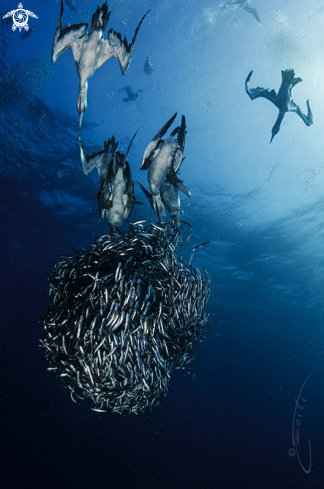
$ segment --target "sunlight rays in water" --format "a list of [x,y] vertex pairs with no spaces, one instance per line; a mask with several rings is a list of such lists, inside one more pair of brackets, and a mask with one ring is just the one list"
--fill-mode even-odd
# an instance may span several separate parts
[[218,10],[217,9],[208,7],[209,8],[205,8],[203,12],[204,19],[206,24],[213,25],[216,23],[217,18],[218,14]]

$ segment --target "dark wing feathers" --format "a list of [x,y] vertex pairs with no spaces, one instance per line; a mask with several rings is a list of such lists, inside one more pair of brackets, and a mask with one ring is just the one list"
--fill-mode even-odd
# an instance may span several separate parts
[[[102,6],[98,6],[96,11],[92,16],[92,18],[90,28],[88,34],[89,35],[94,29],[99,28],[104,32],[107,26],[110,17],[110,13],[111,13],[108,9],[107,1],[105,1],[105,2]],[[97,23],[100,18],[101,20],[101,24],[97,26]]]
[[148,12],[143,16],[136,29],[131,43],[129,44],[126,38],[122,39],[121,34],[116,32],[112,29],[109,30],[108,35],[108,40],[106,41],[105,48],[102,58],[101,63],[102,64],[111,57],[114,57],[118,62],[122,72],[122,74],[125,74],[130,63],[135,44],[136,38],[140,27],[144,19],[150,11],[149,9]]
[[161,139],[166,133],[174,121],[177,115],[177,111],[171,118],[160,130],[154,137],[152,141],[157,141]]
[[243,9],[247,12],[252,14],[257,22],[260,24],[261,24],[261,22],[256,9],[248,6],[248,5],[244,6],[243,5]]
[[153,203],[153,199],[152,195],[143,185],[136,181],[135,183],[138,185],[143,192],[147,198],[152,208],[154,209]]
[[88,23],[76,24],[72,25],[62,29],[62,19],[64,8],[63,0],[61,0],[58,20],[53,42],[52,51],[52,62],[55,62],[60,55],[67,49],[71,49],[76,62],[79,60],[81,43],[80,40],[83,36],[88,26]]
[[253,71],[251,71],[248,76],[245,82],[245,88],[247,93],[251,99],[252,100],[253,100],[259,97],[263,97],[267,99],[273,103],[275,103],[277,95],[275,91],[276,90],[263,89],[265,88],[258,87],[254,89],[250,88],[249,86],[249,82],[252,75]]

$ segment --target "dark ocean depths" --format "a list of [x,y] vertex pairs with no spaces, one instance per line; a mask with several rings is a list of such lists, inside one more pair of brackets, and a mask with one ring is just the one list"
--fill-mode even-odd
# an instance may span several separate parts
[[[71,50],[51,64],[51,50],[59,9],[58,0],[26,0],[22,6],[39,17],[29,17],[30,36],[12,30],[12,17],[0,24],[0,287],[0,488],[65,488],[154,489],[319,488],[324,486],[324,316],[323,312],[324,260],[324,9],[322,1],[285,0],[221,3],[208,0],[111,0],[108,29],[113,28],[130,41],[141,18],[148,9],[152,9],[140,28],[131,64],[124,78],[114,58],[103,65],[89,81],[88,106],[80,133],[88,152],[100,150],[108,137],[115,136],[124,152],[136,130],[140,127],[129,156],[133,179],[147,186],[146,172],[139,172],[144,150],[155,134],[175,112],[186,115],[187,135],[181,177],[192,192],[191,198],[181,195],[183,218],[195,226],[191,244],[184,243],[179,253],[188,260],[193,246],[208,240],[210,244],[196,252],[192,265],[207,268],[212,278],[211,297],[208,306],[212,330],[186,369],[173,371],[166,399],[158,411],[123,417],[117,414],[92,412],[87,401],[75,403],[48,367],[37,344],[44,333],[40,318],[48,307],[48,280],[59,255],[67,255],[108,231],[105,221],[98,222],[96,195],[98,179],[94,172],[87,179],[82,172],[77,136],[78,116],[75,107],[78,90],[78,80]],[[308,128],[296,114],[287,113],[279,133],[269,145],[272,129],[278,110],[266,99],[249,100],[243,85],[250,70],[254,72],[249,86],[279,89],[282,70],[290,68],[304,81],[293,88],[293,98],[305,114],[309,98],[315,124]],[[63,24],[89,22],[99,0],[75,0],[64,7]],[[143,207],[135,206],[130,220],[157,219],[147,201]],[[1,0],[1,16],[17,8],[17,1]],[[143,71],[148,57],[152,69]],[[144,199],[136,186],[136,198]]]

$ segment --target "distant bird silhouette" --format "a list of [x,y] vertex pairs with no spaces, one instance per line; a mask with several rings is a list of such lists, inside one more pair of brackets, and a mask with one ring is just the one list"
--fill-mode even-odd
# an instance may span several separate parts
[[287,70],[281,71],[282,77],[282,82],[278,92],[278,94],[273,90],[266,89],[258,87],[254,89],[249,87],[249,82],[252,75],[253,71],[250,72],[245,82],[245,88],[248,95],[253,100],[259,97],[264,97],[273,103],[279,110],[279,115],[272,129],[272,136],[270,142],[271,143],[274,137],[279,131],[281,123],[286,112],[291,111],[299,115],[305,124],[309,127],[313,122],[313,118],[308,99],[306,103],[308,111],[307,116],[303,114],[298,105],[296,105],[292,99],[291,92],[292,88],[303,79],[299,78],[295,78],[295,73],[293,69],[289,69]]
[[144,64],[144,72],[149,75],[154,71],[151,63],[148,57],[146,57],[146,60]]
[[261,26],[261,22],[257,12],[256,9],[248,6],[250,2],[250,0],[239,0],[228,4],[229,6],[232,5],[237,5],[241,7],[247,12],[252,14],[259,25]]
[[136,29],[131,43],[129,44],[126,38],[122,39],[121,35],[110,28],[107,40],[102,39],[109,19],[110,13],[108,10],[107,0],[103,5],[98,7],[95,13],[93,14],[89,31],[86,33],[88,27],[88,23],[74,24],[64,29],[62,27],[62,18],[64,9],[63,0],[61,0],[59,15],[52,48],[52,62],[56,62],[57,58],[67,49],[71,49],[77,69],[77,73],[80,81],[79,86],[79,91],[77,103],[77,109],[79,116],[79,125],[81,128],[82,119],[87,107],[87,101],[88,81],[101,66],[108,60],[113,57],[117,60],[123,74],[125,74],[130,63],[132,56],[138,31],[144,19],[150,10],[144,15]]
[[24,32],[19,36],[23,39],[25,39],[31,35],[35,29],[35,26],[31,28],[27,31]]
[[132,91],[130,85],[119,90],[118,92],[126,91],[127,95],[127,98],[123,98],[124,103],[125,102],[134,101],[139,97],[139,93],[143,91],[144,90],[139,90],[136,92],[134,92]]

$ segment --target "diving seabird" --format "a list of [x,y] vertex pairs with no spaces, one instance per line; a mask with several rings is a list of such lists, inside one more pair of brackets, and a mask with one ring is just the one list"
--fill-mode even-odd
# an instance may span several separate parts
[[119,90],[118,92],[126,91],[127,95],[127,98],[123,98],[124,103],[125,102],[134,101],[139,97],[139,93],[143,91],[144,90],[139,90],[136,92],[134,92],[132,91],[130,85]]
[[111,232],[115,232],[130,215],[133,208],[134,204],[143,204],[135,200],[134,186],[127,157],[133,141],[136,135],[135,134],[130,143],[126,155],[117,151],[118,143],[115,142],[114,136],[104,143],[104,149],[98,152],[93,153],[87,157],[85,151],[84,146],[79,135],[78,135],[80,147],[81,160],[84,172],[87,176],[96,167],[99,175],[100,187],[97,193],[98,207],[100,219],[106,217]]
[[[185,143],[186,125],[184,116],[182,116],[181,126],[177,127],[166,140],[162,139],[177,116],[177,112],[163,127],[156,135],[145,150],[142,162],[141,170],[148,170],[148,180],[151,192],[149,200],[160,221],[165,217],[164,204],[171,213],[170,209],[174,207],[173,204],[169,206],[168,202],[170,198],[173,192],[172,203],[176,201],[176,193],[180,190],[190,197],[190,191],[178,177],[177,174],[183,161],[183,154]],[[174,190],[170,190],[170,185],[174,186]]]
[[[135,201],[134,186],[128,161],[125,161],[123,168],[122,158],[117,158],[117,170],[113,180],[109,181],[108,177],[103,186],[98,191],[97,195],[99,211],[102,217],[104,209],[106,209],[106,218],[111,232],[115,232],[117,227],[119,229],[123,222],[129,218],[135,203],[136,204],[142,205],[142,202]],[[107,174],[107,178],[111,173],[109,167]]]
[[[170,214],[170,216],[173,221],[176,228],[179,228],[180,224],[180,219],[181,209],[179,193],[178,189],[173,185],[165,180],[162,183],[160,187],[160,197],[163,204]],[[139,186],[146,196],[153,209],[155,210],[153,204],[153,197],[151,193],[142,185],[138,182],[135,183]],[[162,215],[157,217],[165,217],[164,207],[163,210],[161,208]]]
[[303,80],[300,78],[295,78],[295,74],[293,69],[289,69],[287,70],[281,71],[282,77],[282,82],[278,92],[278,94],[273,90],[266,89],[258,87],[254,89],[249,88],[249,82],[252,75],[253,71],[250,72],[246,80],[245,85],[246,92],[252,100],[259,97],[263,97],[271,101],[279,110],[279,115],[272,129],[272,136],[270,142],[271,143],[273,138],[279,131],[281,123],[286,112],[291,111],[299,115],[306,125],[309,126],[313,123],[313,118],[308,99],[306,103],[308,111],[307,116],[303,114],[298,105],[296,105],[292,99],[291,92],[292,88],[298,83]]
[[133,141],[137,133],[136,131],[129,145],[126,155],[117,151],[110,163],[104,180],[100,188],[97,193],[98,207],[100,218],[104,217],[105,209],[108,224],[111,232],[115,232],[129,217],[135,204],[142,205],[142,202],[136,201],[134,191],[134,184],[131,175],[131,170],[127,158]]
[[146,60],[144,64],[144,68],[143,68],[145,73],[149,75],[154,71],[151,63],[148,57],[146,57]]
[[229,4],[232,5],[237,5],[241,7],[247,12],[252,14],[259,25],[260,26],[261,26],[261,22],[257,12],[255,8],[249,7],[248,5],[250,2],[250,0],[239,0]]
[[62,29],[62,17],[64,9],[63,0],[61,0],[60,11],[52,48],[52,61],[56,62],[57,58],[67,49],[71,49],[75,62],[79,79],[79,91],[77,103],[77,110],[79,114],[79,126],[81,127],[83,115],[87,107],[87,99],[88,79],[92,77],[97,70],[109,59],[113,57],[117,60],[124,76],[131,60],[137,35],[140,27],[144,19],[150,10],[143,16],[136,30],[131,43],[127,42],[126,37],[122,40],[121,35],[110,28],[108,34],[108,38],[104,41],[103,36],[109,19],[110,13],[108,10],[107,0],[103,5],[98,7],[92,18],[90,30],[86,33],[88,27],[88,23],[75,24]]

